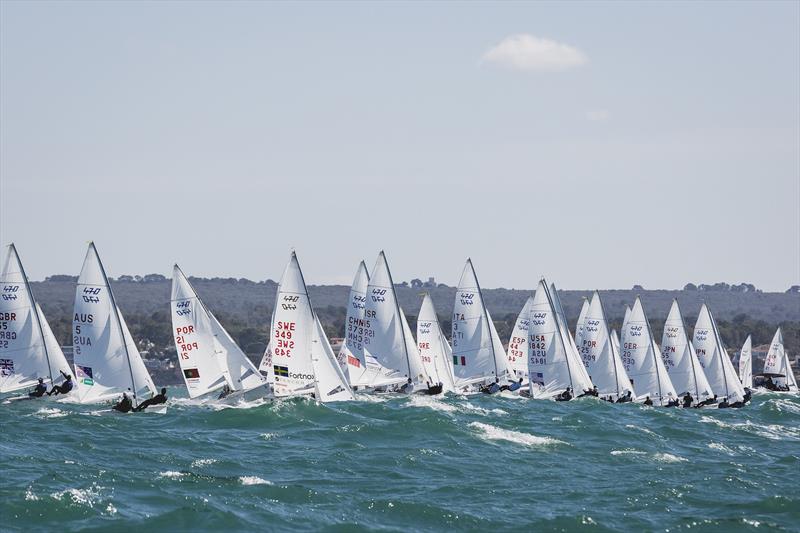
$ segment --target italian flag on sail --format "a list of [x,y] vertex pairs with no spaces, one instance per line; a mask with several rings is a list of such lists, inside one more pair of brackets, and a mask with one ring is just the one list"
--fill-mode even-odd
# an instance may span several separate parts
[[453,364],[456,366],[465,366],[467,365],[465,356],[460,356],[453,355]]

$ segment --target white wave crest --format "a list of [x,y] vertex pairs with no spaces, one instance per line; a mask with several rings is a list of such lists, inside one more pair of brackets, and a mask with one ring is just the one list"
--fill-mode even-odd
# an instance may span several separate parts
[[193,461],[192,460],[191,466],[194,468],[198,468],[213,464],[217,462],[217,460],[215,459],[207,459],[203,458],[205,459],[197,459]]
[[656,453],[653,455],[653,459],[659,462],[668,463],[673,463],[688,462],[688,460],[682,457],[678,456],[668,453]]
[[256,476],[240,476],[239,480],[241,484],[246,486],[255,485],[270,485],[274,484],[270,481]]
[[613,450],[609,453],[614,456],[627,455],[646,455],[647,452],[629,448],[625,449],[619,450]]
[[99,502],[101,498],[101,491],[105,488],[93,484],[93,485],[84,489],[72,488],[57,492],[52,493],[51,497],[56,500],[61,501],[66,498],[74,504],[93,508],[95,504]]
[[468,425],[478,430],[482,438],[489,440],[503,440],[527,446],[543,446],[561,444],[567,444],[562,441],[549,437],[542,437],[530,434],[499,428],[495,426],[478,422],[473,422]]
[[68,416],[68,413],[56,408],[44,407],[36,411],[33,415],[39,418],[45,419],[54,418],[59,418]]
[[187,473],[175,471],[165,471],[159,473],[159,477],[167,478],[172,479],[178,479],[187,475]]
[[737,454],[733,450],[724,444],[715,442],[711,442],[707,444],[708,448],[725,453],[725,454],[733,456]]

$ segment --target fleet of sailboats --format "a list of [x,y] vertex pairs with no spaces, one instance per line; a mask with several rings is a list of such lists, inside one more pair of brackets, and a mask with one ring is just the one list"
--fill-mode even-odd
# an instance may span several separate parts
[[[261,363],[257,368],[205,304],[179,266],[174,265],[170,305],[173,335],[179,364],[189,397],[217,403],[308,396],[322,403],[355,400],[354,390],[394,393],[424,393],[429,394],[516,391],[531,398],[566,400],[581,396],[599,396],[608,401],[634,401],[669,407],[689,398],[696,404],[740,407],[748,401],[753,387],[752,340],[749,335],[739,353],[738,374],[724,346],[711,310],[703,303],[691,338],[677,301],[672,302],[659,348],[639,297],[625,312],[620,337],[611,327],[599,292],[584,301],[572,336],[555,286],[541,279],[535,292],[526,301],[514,325],[507,347],[502,343],[485,302],[472,261],[467,259],[455,295],[450,343],[443,332],[431,295],[424,292],[416,321],[416,340],[400,304],[385,253],[381,251],[370,276],[363,261],[359,263],[349,296],[343,343],[337,357],[312,305],[297,255],[293,251],[278,285],[270,326],[270,340]],[[77,283],[72,325],[73,373],[32,292],[15,247],[10,244],[0,279],[0,393],[11,393],[35,386],[41,380],[51,388],[74,374],[76,388],[69,398],[82,404],[103,403],[127,394],[135,407],[156,394],[156,388],[118,306],[96,247],[90,242]],[[761,373],[772,390],[797,392],[797,385],[779,327],[773,339]]]

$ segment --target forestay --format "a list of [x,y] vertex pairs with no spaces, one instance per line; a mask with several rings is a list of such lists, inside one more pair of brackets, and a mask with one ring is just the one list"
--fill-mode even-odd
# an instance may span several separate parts
[[90,243],[77,284],[74,308],[73,329],[73,348],[75,372],[80,403],[97,403],[118,396],[124,392],[133,392],[132,402],[137,405],[144,395],[155,394],[156,389],[120,311],[117,306],[106,275],[94,244]]
[[507,358],[509,367],[517,377],[527,377],[528,373],[527,356],[528,358],[528,349],[527,345],[528,339],[529,320],[530,310],[533,303],[533,296],[529,296],[515,323],[509,342],[507,350]]
[[703,367],[710,386],[714,394],[720,397],[726,397],[729,402],[743,401],[744,397],[743,387],[728,355],[724,348],[712,315],[706,304],[703,303],[694,329],[693,344],[700,363]]
[[748,335],[740,351],[739,358],[739,376],[743,387],[751,389],[753,388],[752,372],[752,340],[750,335]]
[[665,368],[658,349],[655,344],[650,327],[641,302],[638,296],[622,331],[621,338],[621,359],[635,392],[635,396],[640,400],[649,395],[654,404],[662,405],[671,400],[677,399],[677,395]]
[[595,292],[592,297],[590,305],[586,301],[587,310],[582,312],[582,323],[579,322],[578,329],[580,342],[579,347],[582,359],[592,382],[598,389],[600,395],[618,397],[625,395],[628,391],[633,392],[630,380],[620,358],[609,331],[602,302],[599,293]]
[[677,300],[673,300],[672,306],[664,326],[662,341],[662,358],[663,362],[677,393],[682,396],[688,392],[697,400],[702,401],[707,399],[714,394],[698,359],[694,348],[688,337]]
[[487,381],[496,378],[512,379],[505,350],[484,302],[479,284],[471,260],[467,259],[456,293],[452,324],[452,344],[454,373],[457,379],[466,382]]
[[444,392],[455,390],[456,386],[452,364],[452,351],[441,330],[437,315],[430,295],[426,293],[421,306],[417,320],[417,343],[422,363],[428,375],[432,380],[432,384],[442,383]]
[[763,373],[775,375],[773,381],[779,386],[788,386],[790,391],[798,391],[798,386],[783,342],[781,329],[779,326],[774,336],[765,360]]
[[15,247],[12,243],[8,248],[8,252],[0,278],[0,393],[12,392],[35,385],[40,377],[51,384],[63,381],[60,371],[70,373],[69,366],[54,336],[44,315],[35,300]]
[[374,357],[388,372],[388,378],[410,378],[415,385],[422,386],[429,379],[422,364],[418,350],[408,327],[406,319],[398,303],[392,278],[384,252],[381,250],[375,265],[368,285],[365,318],[368,323],[364,348],[365,358]]
[[179,267],[175,265],[173,270],[172,291],[171,299],[173,332],[179,362],[190,397],[194,398],[215,391],[227,384],[232,391],[246,391],[265,384],[266,380],[259,372],[201,300],[188,280]]
[[579,394],[593,385],[567,332],[561,324],[556,312],[555,306],[544,278],[539,282],[531,308],[529,321],[528,360],[528,368],[531,396],[535,398],[545,398],[552,397],[570,387]]

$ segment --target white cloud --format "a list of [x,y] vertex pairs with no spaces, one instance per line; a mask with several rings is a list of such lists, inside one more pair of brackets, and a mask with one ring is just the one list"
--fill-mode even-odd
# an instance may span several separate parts
[[588,60],[585,54],[580,50],[574,47],[548,39],[538,37],[528,34],[520,34],[507,37],[484,53],[482,57],[483,61],[516,70],[540,70],[557,71],[564,70],[585,64]]
[[608,110],[591,110],[586,112],[586,119],[590,121],[604,121],[610,118],[611,114]]

